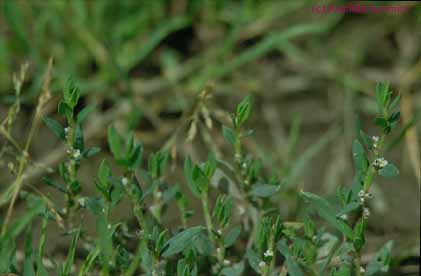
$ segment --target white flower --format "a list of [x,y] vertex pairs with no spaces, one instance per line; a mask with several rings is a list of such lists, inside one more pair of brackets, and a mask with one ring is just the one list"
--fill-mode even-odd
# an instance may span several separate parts
[[365,191],[364,190],[360,190],[358,194],[358,195],[360,198],[365,196]]
[[74,149],[73,156],[76,160],[77,159],[79,158],[81,154],[79,149],[76,149],[75,151]]
[[112,227],[111,223],[110,225],[109,223],[107,226],[108,229],[111,229]]
[[267,264],[263,261],[260,261],[258,265],[260,268],[264,268],[266,265]]
[[274,253],[273,252],[272,250],[268,249],[268,250],[264,252],[264,256],[267,257],[272,257]]
[[348,219],[348,215],[346,214],[344,214],[340,216],[341,219],[346,220]]
[[156,194],[156,196],[158,199],[162,197],[162,192],[160,191],[159,190]]
[[230,261],[226,259],[225,260],[224,258],[223,263],[225,266],[229,266],[230,265]]
[[222,235],[222,231],[223,230],[219,229],[217,230],[217,234],[221,236]]
[[364,208],[363,211],[363,218],[367,219],[370,215],[370,211],[369,208]]
[[373,196],[371,193],[367,193],[363,196],[366,196],[364,197],[370,199],[374,197]]
[[378,158],[375,159],[373,164],[375,164],[373,165],[380,168],[384,168],[388,163],[389,162],[382,157]]
[[373,142],[377,143],[379,141],[379,137],[377,136],[372,136],[372,138]]
[[365,273],[365,271],[364,267],[360,266],[360,271],[361,273]]
[[222,253],[222,249],[218,247],[216,250],[217,254],[221,254]]
[[122,180],[122,185],[125,186],[128,184],[128,179],[125,177],[123,177]]
[[85,207],[86,203],[86,199],[85,198],[82,198],[78,199],[78,202],[81,207]]
[[70,130],[69,127],[65,127],[64,130],[65,134],[67,135],[68,134]]

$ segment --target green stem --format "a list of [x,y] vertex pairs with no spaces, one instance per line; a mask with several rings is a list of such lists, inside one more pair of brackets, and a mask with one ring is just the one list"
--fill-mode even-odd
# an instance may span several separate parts
[[210,240],[211,240],[213,244],[215,240],[214,238],[213,231],[213,227],[210,213],[208,203],[208,197],[207,193],[204,193],[201,198],[203,210],[205,218],[207,229]]

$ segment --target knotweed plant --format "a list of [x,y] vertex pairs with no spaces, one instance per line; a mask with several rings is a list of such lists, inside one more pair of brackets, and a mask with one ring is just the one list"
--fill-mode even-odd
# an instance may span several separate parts
[[[367,224],[370,217],[370,202],[376,200],[372,194],[372,186],[381,184],[381,177],[397,176],[399,171],[384,154],[383,148],[390,133],[396,128],[399,117],[398,104],[400,96],[393,98],[387,84],[377,84],[376,91],[378,114],[374,122],[379,127],[377,133],[369,135],[360,128],[352,147],[355,175],[349,186],[338,187],[336,197],[327,199],[305,191],[298,192],[305,207],[304,213],[293,221],[287,221],[280,214],[276,200],[285,189],[282,177],[276,171],[268,177],[259,160],[246,151],[245,142],[253,132],[246,124],[252,113],[252,97],[246,97],[240,102],[231,116],[231,123],[222,127],[221,134],[231,148],[231,155],[224,159],[210,152],[206,160],[194,160],[187,155],[184,162],[184,182],[178,183],[169,178],[167,164],[171,156],[165,151],[152,152],[146,159],[142,146],[132,132],[126,133],[110,124],[107,132],[108,146],[103,152],[110,151],[111,156],[101,162],[90,182],[83,183],[79,176],[79,169],[101,150],[97,147],[86,148],[84,138],[84,121],[95,106],[80,107],[80,89],[70,80],[64,89],[57,108],[58,118],[44,117],[43,121],[66,147],[66,157],[56,168],[58,178],[43,177],[41,181],[61,194],[63,198],[52,198],[37,190],[24,187],[21,173],[15,172],[16,180],[10,194],[2,194],[2,205],[9,206],[6,213],[1,212],[2,230],[0,240],[0,273],[10,275],[126,275],[172,275],[183,276],[206,275],[289,275],[293,276],[310,275],[377,275],[387,272],[390,265],[392,242],[386,243],[368,263],[363,263],[361,257],[364,251]],[[12,106],[0,129],[5,142],[2,146],[2,154],[12,149],[21,154],[17,162],[28,162],[28,146],[22,149],[12,137],[11,124],[19,110],[19,93],[25,73],[21,73],[20,80],[16,80],[16,104]],[[49,242],[47,228],[48,224],[57,224],[62,234],[71,236],[67,255],[63,258],[46,255],[45,245]],[[120,208],[123,200],[129,201],[129,211],[135,218],[136,223],[111,215]],[[28,207],[18,218],[12,215],[17,195],[26,200]],[[85,218],[88,212],[95,220],[95,234],[88,234]],[[37,225],[38,219],[41,223],[40,236],[34,241],[31,225]],[[177,223],[168,223],[164,216],[169,210],[178,217]],[[83,191],[86,185],[96,186],[97,194],[85,195]],[[23,251],[17,247],[17,240],[26,231]],[[200,207],[192,211],[193,204],[198,201]],[[199,214],[200,221],[193,218],[192,213]],[[10,169],[13,173],[15,165],[11,162]],[[231,181],[217,181],[225,177]],[[34,115],[40,117],[40,110]]]

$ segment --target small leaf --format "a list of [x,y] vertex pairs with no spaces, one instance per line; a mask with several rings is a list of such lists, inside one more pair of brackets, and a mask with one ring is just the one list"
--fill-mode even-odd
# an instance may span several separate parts
[[352,202],[348,204],[337,213],[337,217],[344,215],[356,210],[361,207],[360,203],[356,202]]
[[247,96],[239,103],[236,109],[235,118],[235,126],[238,128],[248,119],[250,114],[251,108],[251,96]]
[[177,234],[167,241],[166,244],[168,247],[164,252],[162,255],[165,257],[168,257],[178,253],[182,251],[186,248],[191,245],[192,242],[194,237],[200,233],[205,229],[203,226],[196,226],[187,229]]
[[236,141],[236,136],[233,130],[225,126],[222,127],[223,135],[223,136],[227,142],[228,142],[232,145],[235,145]]
[[72,118],[73,114],[73,112],[72,108],[68,106],[65,102],[61,101],[60,101],[58,105],[58,113],[68,120],[68,121]]
[[69,250],[63,269],[62,275],[65,276],[70,276],[71,274],[71,269],[74,263],[74,261],[76,250],[77,243],[80,235],[80,228],[78,228],[72,239]]
[[302,276],[304,275],[296,261],[293,259],[292,254],[285,241],[286,240],[280,240],[277,244],[277,248],[285,258],[289,275],[292,276]]
[[185,159],[184,166],[184,173],[187,180],[187,183],[190,189],[195,196],[200,197],[200,193],[198,189],[193,181],[192,175],[193,173],[193,164],[189,156]]
[[257,254],[253,249],[249,248],[248,248],[246,252],[246,258],[247,258],[250,265],[256,272],[260,274],[261,273],[260,269],[259,264],[261,260]]
[[254,185],[253,185],[251,190],[249,193],[250,196],[259,197],[263,197],[261,198],[268,197],[269,197],[275,194],[279,191],[279,186],[272,185],[266,184],[256,184]]
[[67,139],[65,137],[65,132],[63,126],[55,120],[51,118],[47,117],[44,117],[43,120],[44,122],[50,130],[54,131],[53,132],[59,139],[63,140]]
[[386,166],[379,170],[379,174],[382,176],[387,177],[391,177],[398,176],[399,174],[399,169],[394,165],[390,163],[386,165]]
[[235,226],[224,238],[224,247],[227,248],[231,247],[236,241],[240,235],[241,233],[241,226]]
[[83,132],[82,128],[80,124],[76,124],[76,126],[74,132],[74,140],[73,145],[74,149],[77,149],[81,151],[79,152],[83,152],[84,150],[84,141]]
[[388,272],[390,266],[391,258],[391,252],[393,245],[393,241],[388,241],[376,254],[374,258],[369,263],[367,266],[366,271],[366,275],[368,276],[372,276],[385,273]]
[[122,140],[121,138],[113,126],[110,126],[108,129],[108,143],[111,151],[113,155],[116,159],[119,159],[122,153]]
[[240,262],[230,267],[226,267],[222,269],[221,274],[223,276],[239,276],[243,275],[244,269],[245,268],[244,263],[243,261]]
[[91,112],[95,109],[96,106],[93,104],[85,107],[77,114],[76,118],[76,122],[79,124],[81,124],[86,118],[89,114]]
[[346,223],[342,221],[337,218],[333,207],[329,202],[322,198],[314,194],[306,192],[300,192],[301,196],[303,197],[313,205],[318,212],[320,216],[333,226],[335,228],[343,233],[347,237],[351,239],[353,238],[353,231]]
[[101,151],[101,148],[97,147],[94,147],[90,148],[84,151],[82,155],[83,155],[83,157],[87,158],[91,157],[95,155]]

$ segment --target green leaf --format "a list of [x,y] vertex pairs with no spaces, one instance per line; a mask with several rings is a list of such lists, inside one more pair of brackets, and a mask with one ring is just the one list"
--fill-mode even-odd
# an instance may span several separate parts
[[236,141],[236,136],[233,130],[225,126],[222,126],[223,137],[224,137],[226,141],[230,143],[231,145],[235,145]]
[[87,158],[91,157],[95,155],[101,151],[101,148],[97,147],[93,147],[91,148],[90,148],[84,151],[82,155],[86,158]]
[[84,143],[83,130],[80,124],[76,124],[74,132],[74,138],[73,145],[74,149],[76,149],[80,150],[81,154],[84,150]]
[[214,250],[214,247],[211,241],[207,235],[202,232],[199,233],[193,238],[193,242],[196,249],[199,253],[200,255],[207,256],[211,256]]
[[269,197],[275,194],[279,191],[279,186],[272,185],[266,184],[256,184],[254,185],[253,185],[251,190],[249,193],[250,196],[259,197],[263,197],[261,198],[268,197]]
[[34,218],[38,215],[44,212],[45,208],[45,205],[43,200],[37,197],[34,201],[33,205],[29,206],[30,208],[27,209],[20,217],[16,218],[15,222],[11,224],[8,228],[8,235],[10,235],[13,239],[17,237]]
[[236,109],[235,118],[235,124],[236,128],[239,128],[249,117],[251,109],[251,96],[247,96],[239,103]]
[[60,101],[58,105],[58,113],[68,120],[69,122],[73,116],[73,112],[72,108],[68,106],[65,102],[61,101]]
[[122,140],[121,138],[113,126],[110,126],[108,129],[108,143],[111,151],[115,159],[120,159],[122,152]]
[[59,139],[63,140],[67,139],[64,137],[66,136],[65,133],[63,126],[55,120],[51,118],[47,117],[44,117],[43,120],[44,122],[50,130],[54,131],[53,132]]
[[49,218],[47,209],[44,212],[41,228],[41,233],[38,248],[38,252],[36,258],[37,274],[35,275],[40,276],[47,276],[49,275],[42,261],[44,254],[46,238],[46,232]]
[[193,171],[193,164],[189,156],[185,159],[184,166],[184,173],[187,180],[187,183],[190,189],[195,196],[200,197],[200,193],[194,182],[192,177]]
[[64,91],[63,89],[63,94],[64,100],[69,107],[73,110],[73,108],[77,105],[80,95],[80,91],[78,87],[77,88],[74,82],[71,78],[69,78],[66,85]]
[[339,217],[343,215],[347,214],[360,208],[360,206],[361,206],[359,202],[351,202],[345,206],[338,212],[336,216]]
[[393,245],[393,241],[388,241],[376,254],[374,258],[370,261],[366,268],[366,276],[372,276],[387,273],[389,269],[391,261],[391,252]]
[[236,241],[240,235],[241,233],[241,226],[236,226],[225,236],[224,237],[224,247],[227,248],[231,247]]
[[23,267],[23,276],[35,276],[35,273],[33,263],[33,259],[32,254],[33,256],[32,237],[32,227],[28,227],[26,235],[25,244],[25,255]]
[[344,234],[348,238],[353,239],[353,232],[351,228],[344,222],[337,218],[334,208],[324,199],[314,194],[306,192],[301,192],[300,194],[303,198],[311,203],[313,207],[317,210],[319,215],[335,228]]
[[202,226],[196,226],[187,229],[177,234],[170,239],[166,242],[167,248],[162,255],[165,257],[169,257],[173,255],[181,252],[186,248],[192,244],[193,238],[203,231],[205,228]]
[[358,253],[359,252],[360,252],[363,247],[365,243],[365,236],[366,220],[364,219],[360,219],[356,225],[354,231],[354,235],[353,242],[354,246]]
[[196,188],[200,195],[201,195],[207,192],[208,190],[208,186],[209,182],[207,177],[201,168],[197,165],[196,164],[193,168],[192,175],[193,184],[194,184]]
[[291,252],[286,243],[285,240],[280,240],[277,244],[277,248],[285,258],[289,275],[292,276],[302,276],[304,275],[301,270],[298,264],[294,259]]
[[226,267],[222,269],[221,274],[223,276],[239,276],[243,275],[244,269],[245,268],[244,263],[243,261],[240,262],[230,267]]
[[77,243],[80,235],[80,228],[78,228],[75,233],[72,239],[69,249],[68,253],[63,269],[62,275],[65,276],[70,276],[71,274],[71,269],[74,263],[74,261],[76,250]]
[[398,176],[399,174],[399,169],[394,165],[390,163],[389,162],[386,166],[379,170],[379,174],[382,176],[387,177],[391,177]]
[[368,161],[366,153],[363,146],[362,145],[358,140],[354,140],[352,148],[353,159],[355,168],[356,169],[356,173],[360,181],[361,180],[362,180],[365,175],[367,171],[368,165]]
[[76,118],[76,122],[79,124],[81,124],[86,118],[89,114],[91,112],[95,109],[96,106],[93,104],[92,104],[85,107],[77,114]]
[[257,254],[253,249],[249,248],[248,248],[246,252],[246,257],[250,265],[257,273],[261,273],[259,266],[259,264],[261,260]]

